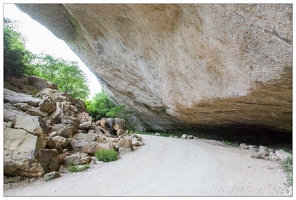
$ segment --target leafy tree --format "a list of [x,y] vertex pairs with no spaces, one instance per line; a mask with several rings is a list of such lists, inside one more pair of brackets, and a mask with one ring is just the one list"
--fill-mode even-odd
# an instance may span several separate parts
[[77,62],[73,61],[68,61],[60,58],[56,58],[50,55],[44,54],[36,55],[27,50],[25,46],[25,39],[18,30],[18,25],[17,21],[13,21],[7,18],[4,18],[4,78],[10,78],[13,76],[18,78],[25,74],[30,75],[35,75],[45,79],[53,83],[58,85],[59,90],[68,94],[75,98],[80,98],[84,100],[89,96],[89,89],[87,85],[87,80],[86,76],[82,70],[78,66]]
[[125,106],[123,105],[120,105],[116,106],[110,109],[106,114],[107,118],[108,117],[114,118],[119,116],[119,115],[123,110]]
[[35,75],[45,79],[53,83],[58,85],[59,90],[68,94],[75,98],[80,98],[84,100],[89,96],[89,89],[87,85],[87,79],[85,74],[79,67],[77,61],[70,61],[59,58],[56,58],[51,55],[45,54],[40,54],[32,61],[29,70],[32,75]]
[[18,78],[22,76],[26,71],[29,63],[33,56],[31,52],[26,49],[25,44],[25,38],[18,31],[18,26],[17,22],[7,18],[4,18],[4,45],[4,77],[6,78],[10,78],[13,76]]
[[115,107],[114,103],[110,101],[107,95],[104,91],[101,92],[96,94],[91,100],[87,100],[85,103],[88,111],[90,115],[94,120],[98,120],[104,117],[106,117],[106,113],[109,112],[112,107]]
[[125,105],[120,105],[116,106],[108,97],[106,93],[103,91],[101,92],[96,94],[92,99],[85,102],[87,108],[90,115],[95,121],[105,117],[113,117],[111,118],[119,117],[120,114],[123,113]]

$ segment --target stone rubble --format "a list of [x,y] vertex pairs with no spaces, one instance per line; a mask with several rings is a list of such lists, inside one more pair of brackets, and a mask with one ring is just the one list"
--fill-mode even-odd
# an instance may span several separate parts
[[248,149],[257,153],[251,155],[252,158],[269,160],[276,161],[283,161],[287,158],[292,156],[293,155],[283,150],[277,150],[263,146],[258,146],[260,147],[253,145],[246,145],[245,143],[241,143],[240,146],[240,148],[244,149]]
[[275,153],[276,156],[278,157],[283,161],[287,159],[288,157],[292,157],[292,154],[289,153],[283,150],[276,150]]
[[[50,86],[51,84],[38,78],[38,93],[34,96],[28,94],[28,91],[11,91],[15,87],[10,85],[10,89],[4,88],[4,174],[9,176],[18,177],[39,177],[44,176],[45,181],[50,179],[59,177],[58,172],[62,172],[71,164],[99,163],[93,159],[96,152],[103,149],[112,149],[118,151],[120,156],[133,151],[138,147],[144,145],[141,137],[131,133],[126,128],[125,121],[117,118],[104,118],[96,122],[93,122],[87,111],[86,107],[83,101],[71,97],[57,90],[55,86],[51,88],[42,88],[41,86]],[[24,86],[24,82],[17,82],[23,88],[34,90],[33,86]]]

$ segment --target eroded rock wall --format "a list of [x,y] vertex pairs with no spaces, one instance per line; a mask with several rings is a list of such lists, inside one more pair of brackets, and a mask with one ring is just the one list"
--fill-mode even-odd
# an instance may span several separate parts
[[287,133],[291,136],[292,124],[292,4],[167,4],[163,5],[127,4],[52,4],[48,5],[40,4],[17,4],[20,9],[45,26],[58,37],[66,41],[69,46],[95,74],[105,90],[114,101],[121,104],[125,104],[134,111],[140,125],[143,129],[177,129],[185,126],[192,127],[196,130],[200,127],[227,127],[234,126],[262,127]]

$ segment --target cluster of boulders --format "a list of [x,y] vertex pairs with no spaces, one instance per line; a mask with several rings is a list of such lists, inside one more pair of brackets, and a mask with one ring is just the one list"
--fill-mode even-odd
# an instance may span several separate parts
[[[186,134],[182,134],[181,138],[184,139],[198,139],[198,137],[192,135]],[[177,136],[171,135],[168,137],[173,138],[179,138]],[[157,136],[161,136],[161,134],[160,133],[156,133],[153,135]]]
[[[47,88],[48,84],[39,84],[38,92],[34,96],[29,94],[16,92],[4,87],[4,175],[16,176],[39,177],[51,172],[61,171],[65,170],[68,166],[73,164],[96,163],[97,161],[94,155],[97,151],[105,149],[112,149],[118,151],[120,156],[130,152],[139,146],[143,145],[142,138],[129,132],[126,128],[125,121],[117,118],[104,118],[97,122],[93,122],[87,111],[86,107],[83,101],[75,99],[64,93],[59,92],[56,88]],[[55,173],[51,173],[54,177],[58,177]],[[20,86],[24,89],[24,85]]]
[[[284,161],[288,158],[293,156],[289,153],[283,150],[278,150],[271,148],[266,147],[264,146],[248,145],[244,143],[240,143],[240,148],[244,149],[248,149],[256,153],[251,155],[252,158],[269,160],[276,161]],[[186,134],[182,134],[181,138],[184,139],[198,139],[198,137],[192,135]],[[153,135],[157,136],[161,136],[161,134],[160,133],[156,133]],[[177,138],[177,136],[170,135],[170,137],[175,138]]]
[[277,150],[263,146],[247,145],[245,143],[241,143],[240,146],[243,149],[249,149],[257,153],[250,156],[253,158],[269,160],[278,161],[283,161],[292,156],[293,155],[283,150]]
[[198,139],[198,137],[191,135],[186,134],[182,134],[181,138],[184,139]]

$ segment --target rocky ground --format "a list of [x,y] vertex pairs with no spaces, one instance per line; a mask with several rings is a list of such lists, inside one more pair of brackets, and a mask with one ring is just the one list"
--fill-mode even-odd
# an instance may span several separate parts
[[[21,79],[15,79],[9,82],[5,82],[4,95],[4,174],[12,177],[25,176],[31,178],[44,176],[49,173],[62,171],[72,164],[78,164],[95,163],[97,159],[93,156],[97,151],[111,149],[115,150],[121,155],[131,152],[135,149],[143,144],[141,137],[130,133],[126,128],[125,121],[117,118],[104,118],[97,122],[93,122],[86,109],[84,102],[78,99],[74,99],[64,93],[58,91],[56,86],[44,80],[37,77],[24,77]],[[12,180],[14,183],[17,179]]]

